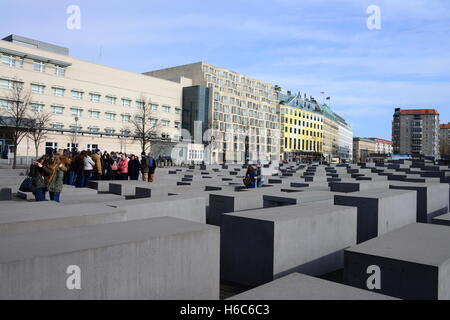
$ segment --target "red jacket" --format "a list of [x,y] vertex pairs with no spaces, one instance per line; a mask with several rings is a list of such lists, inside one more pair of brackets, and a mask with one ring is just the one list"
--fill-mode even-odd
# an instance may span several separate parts
[[126,160],[120,160],[118,166],[118,173],[122,174],[127,173],[128,173],[128,159],[124,159]]

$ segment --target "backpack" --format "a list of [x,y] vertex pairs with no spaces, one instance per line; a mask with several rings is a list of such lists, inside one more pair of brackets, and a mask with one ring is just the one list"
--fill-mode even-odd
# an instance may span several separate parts
[[113,161],[113,164],[111,166],[111,170],[113,171],[117,171],[118,169],[118,163],[117,161]]
[[153,168],[154,166],[154,159],[151,157],[147,157],[148,164],[149,168]]
[[243,182],[245,186],[249,186],[253,184],[253,179],[249,176],[248,176],[244,178],[243,181]]

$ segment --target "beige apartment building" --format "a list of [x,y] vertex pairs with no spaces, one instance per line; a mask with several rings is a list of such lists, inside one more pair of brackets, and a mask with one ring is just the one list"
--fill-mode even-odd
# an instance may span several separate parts
[[376,145],[375,149],[375,153],[378,154],[387,155],[391,155],[393,152],[393,142],[388,140],[377,138],[369,138],[369,139],[374,141]]
[[394,113],[392,125],[392,131],[394,154],[406,154],[414,156],[428,156],[436,158],[439,158],[440,154],[439,137],[439,129],[440,123],[438,110],[432,109],[406,109],[396,108]]
[[280,154],[280,116],[277,112],[277,106],[275,86],[226,69],[217,67],[203,62],[191,64],[144,73],[147,75],[169,80],[176,80],[182,77],[192,79],[194,86],[201,86],[209,89],[209,102],[206,129],[210,130],[209,134],[204,134],[203,143],[209,143],[209,161],[216,162],[243,162],[247,160],[279,160]]
[[[178,77],[172,81],[117,69],[73,58],[68,55],[68,49],[17,36],[11,36],[0,41],[0,116],[5,114],[10,103],[8,99],[14,82],[20,82],[32,95],[32,102],[28,115],[31,119],[36,112],[52,112],[50,129],[38,153],[43,154],[50,149],[67,149],[75,147],[79,150],[94,149],[140,154],[142,145],[133,138],[134,130],[130,120],[139,116],[143,98],[151,102],[151,117],[150,122],[158,128],[151,144],[154,155],[169,155],[178,142],[181,133],[183,88],[192,84],[191,80]],[[18,156],[35,156],[33,142],[25,137],[18,147]],[[0,128],[0,148],[3,153],[12,147],[7,128]]]
[[373,140],[365,138],[361,138],[355,137],[353,141],[353,153],[354,161],[358,163],[362,162],[366,162],[370,161],[370,159],[371,155],[376,153],[376,142]]

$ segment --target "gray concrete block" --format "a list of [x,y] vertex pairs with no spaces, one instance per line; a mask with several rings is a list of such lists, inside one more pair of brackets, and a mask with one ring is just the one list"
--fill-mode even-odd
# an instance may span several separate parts
[[430,223],[433,218],[440,215],[448,213],[449,209],[449,198],[447,194],[448,185],[444,184],[430,184],[408,183],[398,182],[400,183],[391,183],[390,188],[392,189],[409,190],[413,190],[417,191],[417,222],[426,223]]
[[445,214],[432,218],[431,222],[432,224],[441,225],[450,226],[450,213],[446,214]]
[[[219,299],[219,230],[215,227],[168,217],[108,224],[14,236],[0,238],[0,299],[37,299],[48,300],[59,299],[63,300],[94,299],[146,299],[151,300],[174,299]],[[73,264],[80,267],[81,290],[68,290],[66,283],[68,276],[66,269]]]
[[331,191],[334,192],[338,192],[347,193],[363,191],[377,189],[389,189],[389,185],[388,181],[375,181],[367,182],[360,181],[356,182],[334,182],[330,184]]
[[83,204],[62,206],[52,202],[46,202],[46,203],[27,206],[19,206],[15,208],[9,208],[0,214],[0,236],[23,234],[51,230],[78,227],[82,226],[115,222],[126,220],[125,211],[112,208],[102,204]]
[[367,191],[339,195],[335,195],[334,202],[337,205],[353,206],[358,208],[358,218],[357,243],[361,243],[388,232],[412,223],[416,222],[417,210],[417,191],[395,190],[371,190]]
[[229,300],[249,300],[254,301],[277,300],[365,300],[397,300],[395,298],[340,284],[297,273],[293,273],[285,277],[276,280],[228,299]]
[[416,300],[426,299],[430,300],[441,299],[446,300],[450,299],[450,227],[427,224],[420,224],[414,223],[349,249],[345,251],[345,283],[349,285],[363,289],[368,289],[367,282],[369,275],[367,271],[370,266],[377,266],[380,270],[380,288],[372,291],[403,299]]
[[282,206],[295,205],[319,201],[330,200],[334,199],[335,193],[324,191],[311,191],[305,190],[305,192],[287,193],[275,193],[267,194],[263,195],[263,204],[264,208],[278,207]]
[[155,217],[168,216],[200,223],[206,223],[206,201],[204,197],[192,195],[175,195],[175,196],[164,198],[153,198],[134,200],[128,201],[128,200],[106,203],[107,206],[125,213],[126,219],[128,221],[132,220],[147,219]]
[[12,188],[1,188],[0,191],[0,201],[8,201],[12,200]]
[[343,267],[343,249],[356,244],[356,228],[357,210],[351,207],[335,206],[327,202],[317,202],[306,205],[294,206],[230,213],[222,215],[221,238],[221,276],[223,280],[250,286],[255,286],[263,284],[293,272],[300,272],[311,275],[318,275],[334,271]]

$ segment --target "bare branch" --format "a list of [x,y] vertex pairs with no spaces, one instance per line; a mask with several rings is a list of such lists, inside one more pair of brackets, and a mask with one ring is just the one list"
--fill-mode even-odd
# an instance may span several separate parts
[[9,103],[9,107],[1,112],[0,121],[1,125],[8,128],[14,145],[13,146],[14,153],[13,168],[16,168],[17,154],[17,147],[25,136],[26,136],[30,127],[34,120],[27,117],[30,104],[32,99],[31,92],[24,88],[24,84],[16,79],[14,79],[8,96],[5,98]]

